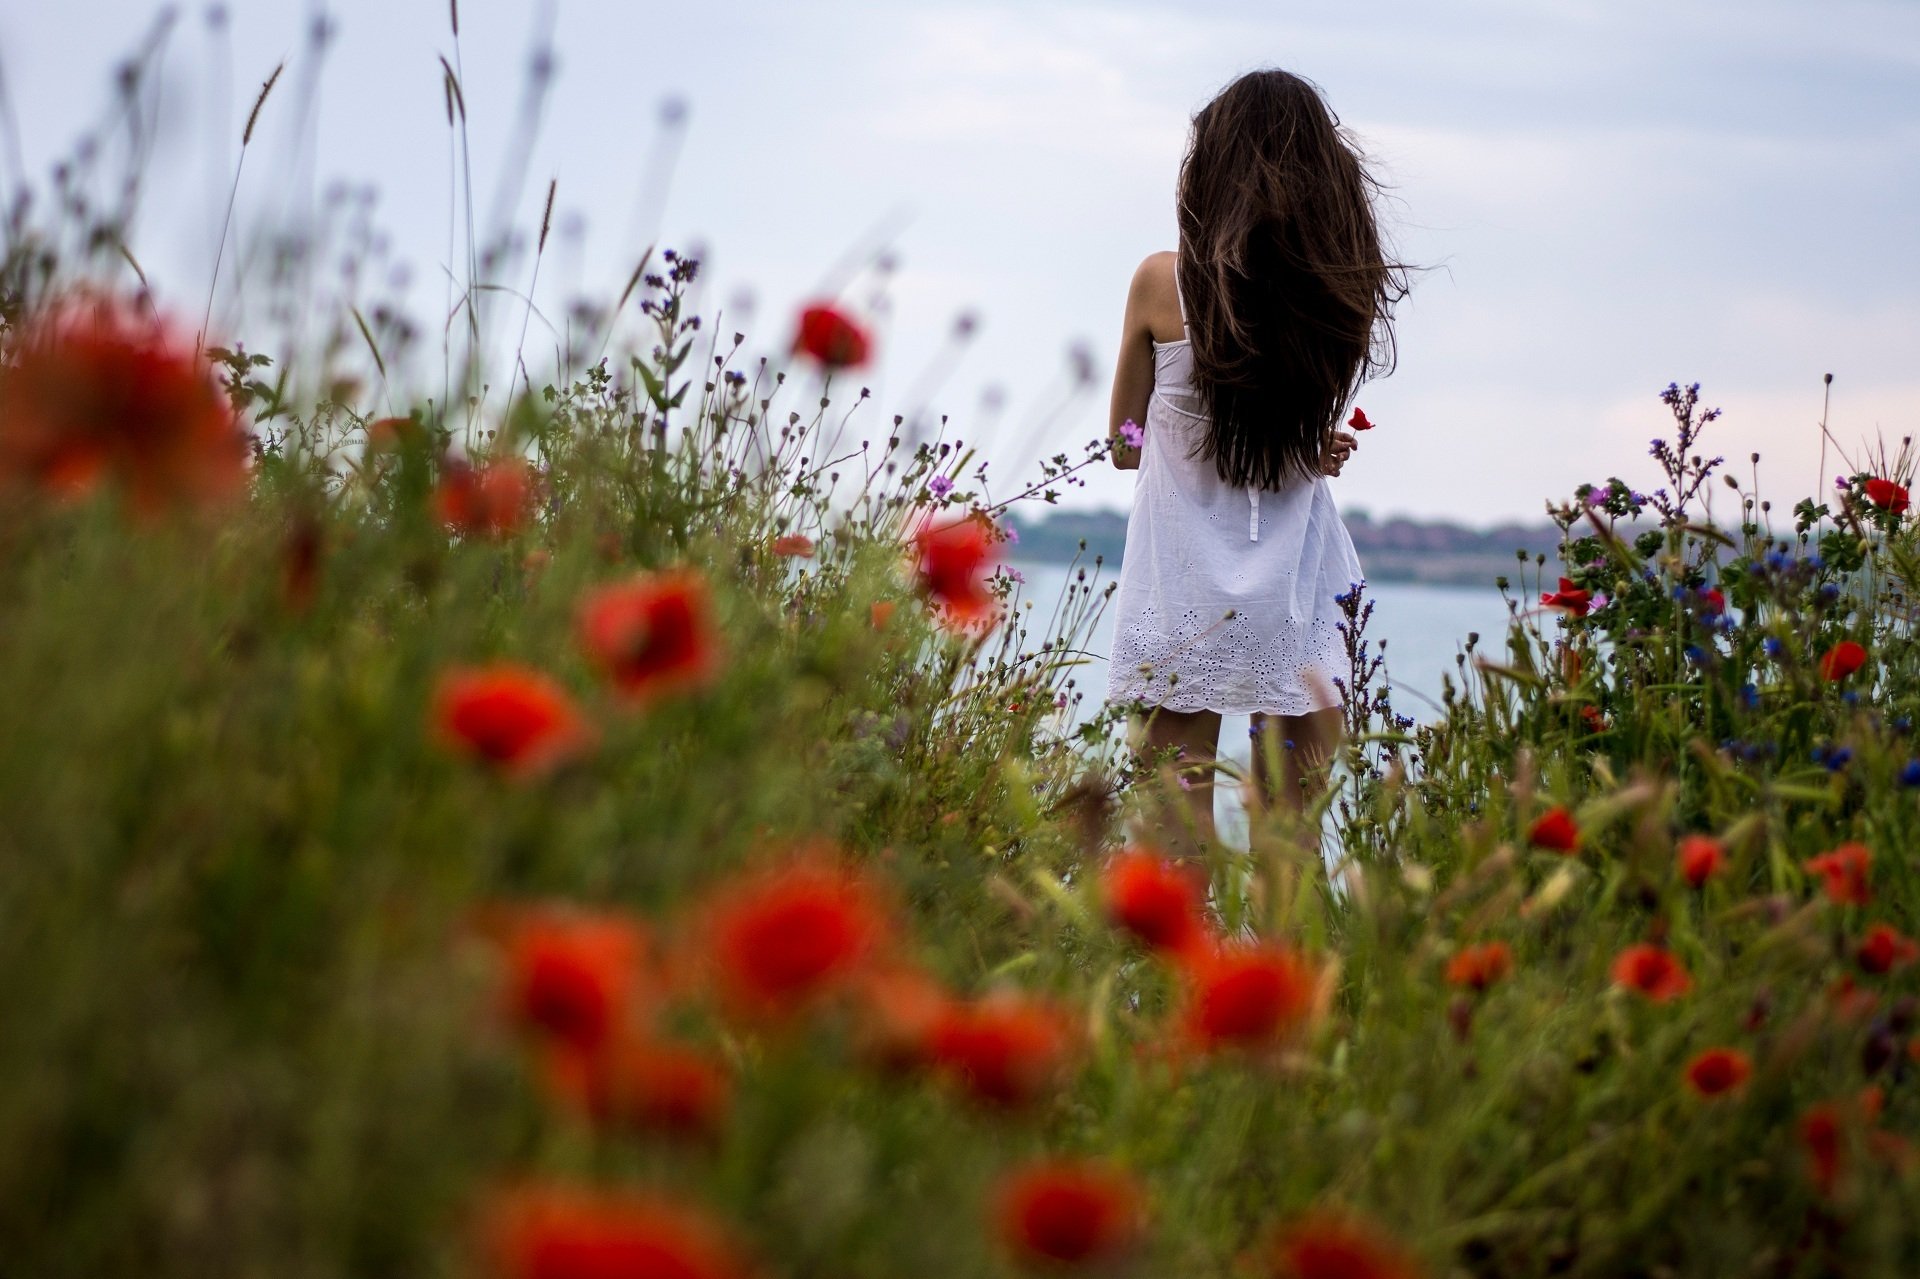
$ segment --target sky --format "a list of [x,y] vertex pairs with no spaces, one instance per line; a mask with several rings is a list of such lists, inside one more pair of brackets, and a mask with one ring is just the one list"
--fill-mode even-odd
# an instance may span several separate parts
[[[159,124],[131,249],[168,305],[198,321],[247,110],[262,79],[288,60],[248,151],[234,224],[240,244],[324,206],[330,188],[374,193],[368,215],[402,274],[410,303],[438,319],[449,269],[450,144],[439,57],[463,67],[478,221],[500,203],[528,236],[555,181],[554,236],[536,282],[525,254],[499,278],[557,318],[574,296],[614,297],[649,240],[702,252],[702,308],[748,334],[747,352],[780,355],[801,301],[835,289],[878,326],[880,362],[865,372],[876,434],[891,413],[946,413],[953,432],[984,447],[1003,497],[1035,461],[1105,434],[1107,393],[1128,279],[1146,253],[1176,247],[1171,194],[1191,115],[1238,73],[1278,65],[1316,81],[1392,192],[1382,215],[1399,257],[1424,268],[1398,318],[1399,367],[1357,399],[1378,425],[1334,487],[1343,508],[1482,523],[1540,517],[1544,501],[1612,473],[1651,486],[1647,442],[1668,423],[1658,392],[1676,379],[1725,409],[1703,446],[1741,462],[1760,451],[1762,490],[1786,507],[1820,482],[1822,375],[1833,374],[1829,427],[1849,455],[1920,425],[1920,10],[1915,0],[1517,0],[1153,3],[763,2],[670,5],[641,0],[462,0],[457,51],[444,0],[235,0],[217,25],[203,3],[181,7],[153,88]],[[35,186],[107,112],[115,71],[162,11],[145,0],[37,2],[0,8],[0,59],[20,160]],[[521,181],[496,198],[516,154],[531,68],[544,49],[554,72]],[[1063,502],[1124,508],[1134,478],[1098,465]],[[256,319],[230,277],[219,291],[215,325],[245,332]],[[18,189],[14,144],[0,136],[0,198]],[[1095,383],[1073,396],[1070,351],[1091,356]],[[979,322],[957,361],[942,355],[962,314]],[[332,36],[317,57],[309,35],[322,12]],[[678,128],[661,124],[666,103],[685,108]],[[871,268],[878,243],[896,267]]]

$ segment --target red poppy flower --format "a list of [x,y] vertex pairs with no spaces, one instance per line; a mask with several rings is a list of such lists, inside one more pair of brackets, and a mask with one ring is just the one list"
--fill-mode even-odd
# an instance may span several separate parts
[[1142,1220],[1142,1193],[1133,1178],[1120,1168],[1094,1161],[1046,1161],[1017,1169],[1003,1178],[995,1194],[996,1220],[1002,1244],[1020,1261],[1037,1264],[1072,1266],[1111,1260],[1127,1252],[1138,1236]]
[[882,600],[873,602],[869,611],[869,620],[871,628],[877,631],[885,630],[889,625],[896,607],[894,601]]
[[1836,1104],[1830,1102],[1813,1105],[1803,1113],[1798,1126],[1798,1135],[1808,1162],[1809,1173],[1817,1191],[1824,1196],[1831,1196],[1839,1178],[1842,1159],[1842,1127],[1840,1109]]
[[477,466],[459,458],[449,457],[442,460],[441,474],[434,501],[442,522],[452,531],[466,536],[498,539],[512,535],[525,525],[532,509],[533,475],[528,463],[518,458],[502,458]]
[[785,1017],[847,984],[880,947],[888,929],[876,894],[868,882],[835,864],[825,850],[813,849],[795,863],[751,874],[723,889],[714,909],[710,933],[717,978],[735,1009],[752,1016]]
[[1563,853],[1571,853],[1577,849],[1579,840],[1578,826],[1570,812],[1563,806],[1555,806],[1535,820],[1529,829],[1528,840],[1531,845]]
[[1351,428],[1357,431],[1361,431],[1373,429],[1374,425],[1359,407],[1355,407],[1354,411],[1347,424]]
[[1867,653],[1863,646],[1853,640],[1844,640],[1835,645],[1820,657],[1818,665],[1822,679],[1831,682],[1843,680],[1858,671],[1866,663]]
[[1865,973],[1882,974],[1907,966],[1920,957],[1920,944],[1885,923],[1878,923],[1869,929],[1856,954],[1858,965]]
[[1580,707],[1580,714],[1583,722],[1590,732],[1601,732],[1606,730],[1608,725],[1604,715],[1596,705],[1586,704]]
[[1111,859],[1102,874],[1102,889],[1110,919],[1152,949],[1176,955],[1188,953],[1204,939],[1202,873],[1192,866],[1183,866],[1153,852],[1134,849]]
[[1691,835],[1681,839],[1677,847],[1677,859],[1682,877],[1691,887],[1698,889],[1722,869],[1726,858],[1725,846],[1719,839],[1704,835]]
[[1638,944],[1622,950],[1612,965],[1612,978],[1615,984],[1635,991],[1655,1002],[1666,1002],[1685,994],[1691,989],[1691,979],[1682,965],[1665,949],[1647,944]]
[[1281,1232],[1276,1241],[1268,1270],[1276,1279],[1419,1279],[1423,1272],[1418,1263],[1389,1239],[1385,1231],[1369,1223],[1342,1215],[1318,1212],[1297,1220]]
[[1825,889],[1830,900],[1842,904],[1865,905],[1871,903],[1872,893],[1868,879],[1872,858],[1871,851],[1863,843],[1850,842],[1808,860],[1805,864],[1806,871],[1823,876]]
[[585,596],[578,616],[583,648],[629,702],[638,705],[670,692],[698,688],[711,680],[718,669],[719,645],[706,582],[691,570],[675,570],[599,587]]
[[645,936],[633,922],[618,915],[534,911],[516,921],[508,936],[507,1006],[521,1024],[572,1050],[591,1055],[610,1043],[640,984],[640,969],[646,950]]
[[1000,995],[969,1003],[952,1003],[942,1010],[928,1035],[928,1054],[936,1069],[981,1102],[1010,1107],[1022,1106],[1039,1099],[1061,1074],[1071,1048],[1068,1019],[1051,1005],[1013,995]]
[[783,557],[808,558],[815,553],[815,543],[805,535],[789,534],[776,537],[772,544],[772,550],[775,555]]
[[91,493],[104,479],[117,484],[137,514],[152,516],[166,509],[210,504],[235,495],[246,482],[247,441],[228,402],[193,346],[128,308],[98,300],[58,305],[17,332],[11,365],[0,379],[0,472],[60,495]]
[[1718,616],[1726,612],[1726,601],[1723,592],[1716,588],[1706,588],[1699,591],[1700,611],[1704,614],[1711,616]]
[[1585,617],[1589,610],[1592,596],[1591,592],[1577,587],[1569,578],[1560,577],[1558,591],[1543,593],[1540,598],[1543,606],[1562,609],[1576,616]]
[[1907,488],[1887,479],[1876,477],[1865,480],[1864,491],[1868,501],[1878,508],[1897,514],[1905,512],[1909,506],[1909,494]]
[[1272,1043],[1304,1023],[1312,1012],[1318,972],[1303,955],[1277,944],[1231,943],[1194,957],[1190,964],[1186,1024],[1189,1035],[1201,1048],[1255,1047]]
[[1510,973],[1512,966],[1511,948],[1504,942],[1496,940],[1475,945],[1471,944],[1462,947],[1451,957],[1446,970],[1446,980],[1451,984],[1470,988],[1477,992],[1483,992]]
[[860,980],[859,993],[861,1046],[866,1059],[881,1071],[903,1073],[930,1065],[933,1032],[952,1007],[952,999],[944,987],[927,974],[908,966],[885,966],[868,973]]
[[496,1264],[504,1279],[629,1279],[633,1276],[658,1276],[673,1279],[745,1279],[753,1272],[728,1236],[729,1232],[702,1209],[648,1193],[542,1186],[511,1191],[495,1200],[486,1220]]
[[731,1101],[731,1080],[724,1066],[704,1054],[682,1045],[624,1038],[589,1054],[571,1051],[553,1052],[548,1061],[549,1084],[562,1098],[598,1123],[626,1125],[681,1139],[714,1138],[724,1126]]
[[914,536],[919,559],[918,574],[922,588],[942,607],[947,620],[964,626],[990,616],[995,602],[985,583],[994,558],[994,541],[984,518],[973,516],[942,525],[924,524]]
[[842,309],[832,303],[821,302],[808,305],[801,311],[794,350],[810,357],[828,369],[852,367],[865,364],[871,354],[871,340],[867,331]]
[[507,775],[523,779],[541,774],[587,750],[594,735],[565,689],[543,673],[509,662],[484,667],[455,669],[442,676],[435,695],[433,721],[439,736],[452,748],[487,763]]
[[1687,1085],[1702,1098],[1716,1098],[1738,1089],[1744,1085],[1752,1073],[1751,1061],[1744,1052],[1728,1048],[1713,1048],[1700,1053],[1686,1066],[1684,1074]]

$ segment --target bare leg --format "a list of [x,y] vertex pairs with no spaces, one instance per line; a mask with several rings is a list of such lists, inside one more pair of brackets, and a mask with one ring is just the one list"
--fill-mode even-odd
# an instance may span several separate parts
[[1210,770],[1193,768],[1197,765],[1211,765],[1217,756],[1221,716],[1212,711],[1178,712],[1162,708],[1151,712],[1146,722],[1146,750],[1148,759],[1157,763],[1171,750],[1179,753],[1173,765],[1182,778],[1185,813],[1164,813],[1159,824],[1168,851],[1184,857],[1199,857],[1216,835],[1213,816],[1214,778]]
[[1300,716],[1271,716],[1257,713],[1252,717],[1253,765],[1255,792],[1264,806],[1280,805],[1297,816],[1302,815],[1309,799],[1317,796],[1324,784],[1342,731],[1342,709],[1334,707]]

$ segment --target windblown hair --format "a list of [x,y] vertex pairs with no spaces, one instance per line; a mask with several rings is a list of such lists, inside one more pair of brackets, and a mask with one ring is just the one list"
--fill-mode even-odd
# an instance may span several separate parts
[[1262,70],[1238,78],[1197,114],[1178,183],[1179,273],[1194,364],[1195,386],[1210,422],[1193,455],[1211,461],[1226,484],[1272,490],[1318,473],[1321,453],[1358,385],[1393,365],[1392,306],[1406,294],[1406,267],[1386,259],[1373,208],[1379,187],[1314,85],[1283,70]]

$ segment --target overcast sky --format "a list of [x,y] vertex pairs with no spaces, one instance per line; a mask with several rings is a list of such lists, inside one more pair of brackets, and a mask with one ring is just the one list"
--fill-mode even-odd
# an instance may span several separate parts
[[[779,345],[793,310],[875,226],[888,227],[900,267],[888,289],[875,417],[907,409],[958,313],[978,313],[979,334],[931,399],[966,435],[991,387],[1005,392],[991,454],[997,472],[1099,435],[1126,282],[1142,255],[1174,246],[1172,186],[1190,115],[1238,72],[1278,64],[1319,82],[1395,191],[1386,216],[1403,258],[1430,266],[1401,314],[1399,371],[1359,397],[1379,426],[1336,487],[1344,507],[1485,521],[1539,515],[1543,499],[1614,471],[1644,482],[1666,382],[1697,380],[1727,412],[1706,443],[1733,458],[1763,451],[1762,485],[1787,505],[1815,484],[1822,373],[1834,373],[1832,426],[1843,443],[1920,427],[1920,4],[1910,0],[1563,0],[1195,3],[648,3],[643,0],[554,0],[549,22],[534,3],[462,0],[461,37],[481,220],[510,149],[531,56],[549,24],[557,74],[515,217],[533,227],[549,178],[558,178],[557,237],[536,294],[554,316],[574,293],[616,294],[645,239],[707,247],[709,308],[753,302],[751,351]],[[259,82],[282,57],[292,65],[264,112],[243,183],[241,231],[310,205],[335,177],[378,190],[377,212],[425,307],[438,306],[447,253],[448,141],[437,56],[455,53],[445,0],[336,0],[325,7],[337,35],[317,69],[313,148],[300,141],[313,5],[299,0],[238,0],[217,37],[202,5],[184,5],[167,50],[153,185],[132,245],[162,295],[196,320],[243,120]],[[161,10],[147,0],[32,0],[0,8],[0,55],[28,169],[37,182],[108,105],[112,72]],[[658,218],[648,204],[648,158],[660,152],[659,104],[686,101],[685,140]],[[1100,383],[1075,412],[1040,429],[1076,341],[1093,353]],[[1102,470],[1073,503],[1124,505],[1133,479]],[[0,146],[8,198],[18,175]],[[869,304],[870,273],[847,296]]]

